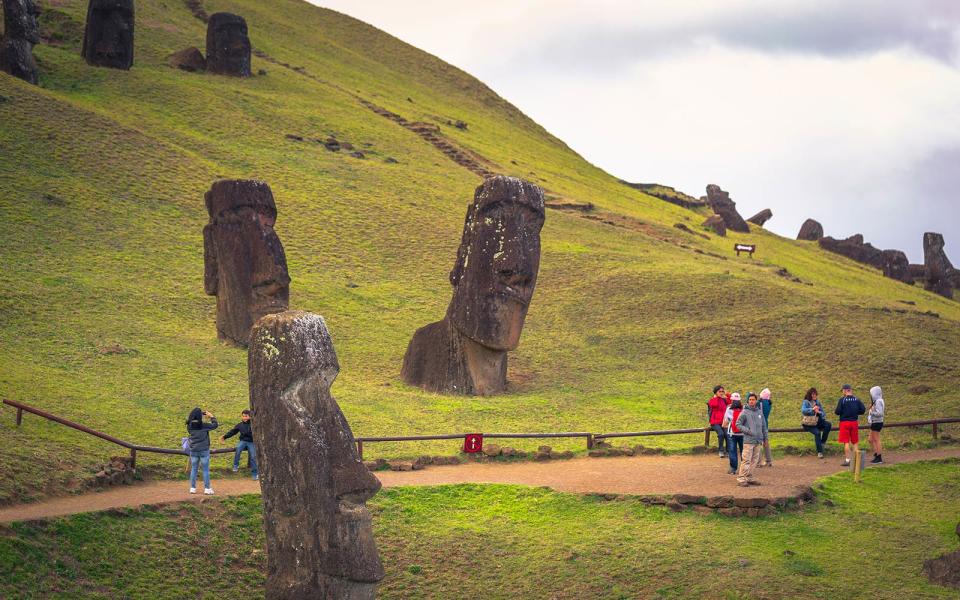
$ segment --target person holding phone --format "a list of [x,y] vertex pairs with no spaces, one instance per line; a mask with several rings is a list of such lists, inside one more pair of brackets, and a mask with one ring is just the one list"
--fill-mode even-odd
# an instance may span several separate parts
[[[186,422],[190,445],[190,461],[191,465],[190,476],[190,487],[189,492],[192,494],[196,493],[196,484],[198,467],[202,468],[205,495],[213,495],[214,491],[211,486],[209,470],[210,458],[210,441],[209,432],[216,429],[219,425],[216,418],[208,411],[204,411],[197,406],[190,413]],[[209,422],[204,422],[203,417],[209,418]]]

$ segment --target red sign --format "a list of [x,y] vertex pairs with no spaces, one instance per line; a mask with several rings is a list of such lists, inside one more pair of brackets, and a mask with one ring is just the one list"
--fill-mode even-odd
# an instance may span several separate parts
[[463,450],[466,453],[477,453],[482,451],[483,445],[483,433],[476,433],[472,434],[465,434]]

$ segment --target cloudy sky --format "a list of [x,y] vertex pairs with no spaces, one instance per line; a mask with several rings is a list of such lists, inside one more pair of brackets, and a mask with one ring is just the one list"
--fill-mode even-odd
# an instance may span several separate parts
[[913,262],[922,262],[922,232],[942,231],[955,264],[960,263],[960,0],[488,0],[470,3],[428,0],[310,0],[372,24],[475,75],[588,159],[615,176],[631,181],[664,183],[699,197],[710,182],[729,190],[745,218],[768,206],[775,213],[767,228],[793,238],[805,218],[814,217],[836,238],[861,233],[877,247],[904,249]]

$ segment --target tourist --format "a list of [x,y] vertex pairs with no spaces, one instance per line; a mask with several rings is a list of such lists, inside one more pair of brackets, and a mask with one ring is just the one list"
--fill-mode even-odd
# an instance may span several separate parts
[[743,435],[743,448],[737,477],[738,485],[744,487],[751,485],[760,485],[759,481],[753,480],[753,471],[759,463],[764,440],[768,439],[768,429],[760,408],[757,403],[757,394],[749,394],[747,406],[744,407],[736,421],[737,428]]
[[882,464],[882,446],[880,438],[880,433],[883,428],[884,422],[885,404],[882,394],[882,390],[880,386],[875,386],[870,389],[871,399],[871,404],[868,411],[867,420],[870,427],[869,440],[874,456],[871,464]]
[[[769,429],[769,417],[772,409],[771,392],[769,388],[765,388],[760,392],[759,401],[764,419]],[[770,446],[769,439],[764,440],[764,461],[761,462],[761,466],[768,467],[773,467],[772,460],[772,454]]]
[[844,444],[845,461],[841,465],[850,467],[851,459],[851,451],[859,453],[859,435],[858,431],[859,421],[859,416],[865,413],[866,409],[862,402],[853,394],[852,386],[845,383],[842,387],[842,396],[839,400],[835,412],[840,418],[838,441]]
[[709,424],[718,437],[718,453],[721,458],[726,456],[727,439],[722,425],[723,417],[730,402],[723,386],[719,385],[714,388],[714,396],[707,402],[708,410]]
[[223,441],[239,433],[239,443],[236,445],[232,471],[238,473],[241,454],[246,449],[248,453],[249,464],[252,470],[252,477],[254,481],[258,481],[258,467],[256,459],[256,447],[252,435],[251,412],[248,408],[241,412],[241,422],[237,424],[219,439]]
[[737,427],[736,423],[743,408],[740,393],[734,393],[730,395],[731,403],[725,412],[724,419],[722,424],[726,431],[728,441],[727,450],[730,467],[728,471],[729,474],[736,474],[738,469],[740,453],[743,451],[743,435]]
[[832,423],[826,420],[824,416],[824,409],[818,398],[818,389],[811,387],[806,393],[802,402],[801,411],[802,418],[801,422],[803,429],[812,434],[813,434],[818,458],[823,459],[825,446],[832,428]]
[[[204,487],[204,494],[211,495],[215,493],[211,487],[209,470],[210,456],[210,444],[209,431],[216,429],[219,425],[216,419],[209,411],[204,411],[197,407],[192,410],[186,423],[189,436],[191,468],[190,475],[190,494],[196,493],[196,483],[198,466],[202,468]],[[209,423],[202,422],[204,415],[210,419]]]

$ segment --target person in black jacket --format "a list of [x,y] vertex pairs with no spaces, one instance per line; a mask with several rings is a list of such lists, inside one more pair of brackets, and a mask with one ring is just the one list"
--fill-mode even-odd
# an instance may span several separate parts
[[246,409],[241,412],[241,422],[236,425],[219,439],[223,441],[239,433],[239,442],[236,446],[232,472],[237,472],[239,468],[241,453],[247,449],[250,466],[252,470],[252,477],[254,481],[258,481],[258,467],[256,459],[256,447],[252,436],[251,411]]
[[[198,466],[202,468],[204,484],[204,494],[211,495],[215,493],[211,487],[209,470],[210,458],[210,446],[209,431],[216,429],[218,425],[216,418],[209,412],[197,407],[192,410],[186,422],[189,439],[191,468],[190,477],[190,494],[196,493],[196,483]],[[209,424],[203,421],[204,415],[210,419]]]
[[844,444],[845,459],[841,466],[849,466],[851,461],[851,445],[854,452],[859,452],[859,436],[858,429],[859,425],[858,418],[866,412],[866,407],[853,393],[852,386],[845,383],[842,387],[843,396],[839,400],[834,413],[840,417],[838,441]]

